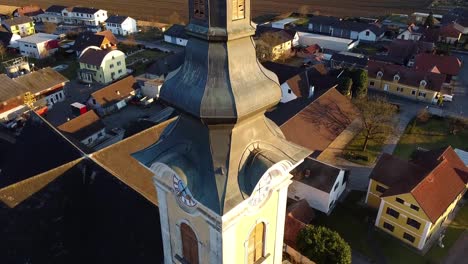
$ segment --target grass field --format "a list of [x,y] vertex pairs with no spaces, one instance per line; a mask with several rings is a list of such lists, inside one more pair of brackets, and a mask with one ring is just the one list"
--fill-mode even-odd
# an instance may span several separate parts
[[[431,4],[432,0],[370,0],[334,0],[336,1],[323,0],[252,0],[252,7],[253,16],[257,16],[272,13],[283,13],[296,11],[303,6],[307,6],[310,13],[318,11],[322,14],[341,16],[377,16],[394,13],[411,13],[417,10],[423,10]],[[121,0],[60,0],[59,4],[63,5],[78,5],[105,9],[113,13],[123,15],[127,15],[144,20],[159,20],[166,23],[170,15],[176,12],[183,18],[187,18],[187,7],[188,5],[186,0],[137,0],[133,1]],[[3,0],[1,4],[18,5],[38,4],[45,8],[53,4],[58,4],[55,0]]]

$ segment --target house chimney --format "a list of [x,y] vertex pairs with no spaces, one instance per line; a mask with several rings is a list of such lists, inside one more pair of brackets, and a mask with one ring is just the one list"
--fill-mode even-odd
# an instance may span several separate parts
[[120,91],[118,89],[116,92],[117,95],[120,95]]
[[306,169],[304,175],[305,178],[309,178],[310,176],[310,170],[308,169]]

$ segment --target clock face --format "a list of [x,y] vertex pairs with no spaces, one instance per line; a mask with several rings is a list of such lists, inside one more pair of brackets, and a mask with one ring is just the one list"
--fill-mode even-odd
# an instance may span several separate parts
[[251,196],[251,200],[250,204],[254,206],[259,204],[264,201],[267,196],[269,195],[270,191],[270,186],[272,178],[270,175],[266,175],[258,182],[257,187],[253,192]]
[[174,192],[177,197],[177,199],[185,205],[189,207],[194,207],[197,203],[193,198],[189,190],[182,181],[174,175],[173,178],[173,182]]

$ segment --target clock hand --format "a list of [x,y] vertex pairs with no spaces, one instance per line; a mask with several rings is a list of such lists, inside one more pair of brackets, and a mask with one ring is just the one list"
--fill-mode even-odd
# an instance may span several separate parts
[[177,193],[177,196],[180,196],[181,194],[182,193],[186,190],[187,186],[185,186],[182,190]]

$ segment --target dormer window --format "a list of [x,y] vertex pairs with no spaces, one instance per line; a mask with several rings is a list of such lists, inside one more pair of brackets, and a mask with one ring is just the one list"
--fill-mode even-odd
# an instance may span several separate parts
[[377,73],[377,78],[382,78],[383,77],[383,73],[384,72],[380,71],[378,72]]
[[428,83],[424,80],[423,79],[420,83],[420,86],[425,87],[427,84]]
[[232,0],[232,20],[237,20],[246,18],[245,17],[245,0]]
[[396,74],[393,79],[395,81],[399,81],[400,80],[400,76],[397,74]]
[[193,14],[194,18],[205,20],[205,0],[194,0]]

